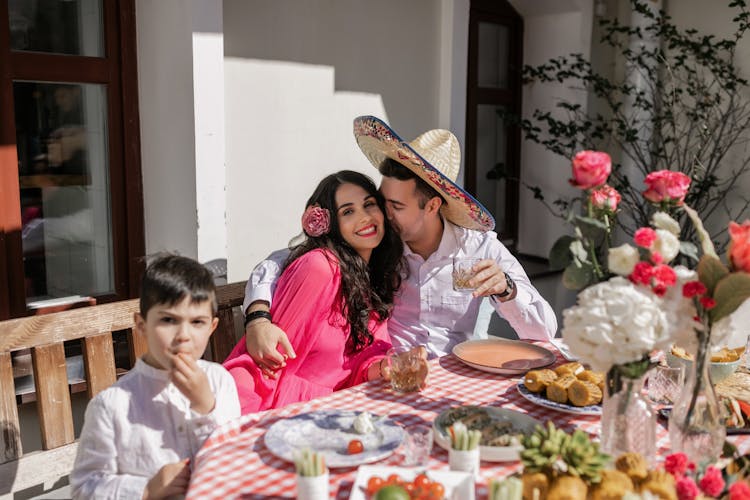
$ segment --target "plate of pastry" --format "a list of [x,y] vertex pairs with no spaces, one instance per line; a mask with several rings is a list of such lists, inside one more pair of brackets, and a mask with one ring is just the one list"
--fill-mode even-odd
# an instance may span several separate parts
[[524,398],[535,404],[563,412],[581,415],[601,415],[601,404],[604,387],[604,373],[588,370],[577,362],[570,362],[561,365],[553,370],[547,369],[532,370],[526,373],[517,383],[517,389]]

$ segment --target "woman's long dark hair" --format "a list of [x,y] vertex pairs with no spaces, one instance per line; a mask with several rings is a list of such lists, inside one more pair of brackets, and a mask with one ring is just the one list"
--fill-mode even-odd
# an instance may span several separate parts
[[[395,293],[401,284],[401,273],[404,268],[403,259],[403,243],[385,216],[385,207],[384,200],[371,179],[365,175],[354,171],[343,170],[326,177],[321,181],[307,202],[306,207],[317,205],[328,210],[330,214],[330,232],[315,238],[305,234],[305,241],[291,248],[291,253],[284,266],[285,268],[295,260],[309,251],[320,248],[328,250],[338,258],[342,281],[338,298],[342,310],[350,325],[349,348],[353,351],[360,350],[373,342],[373,335],[368,329],[368,322],[371,311],[375,311],[380,321],[387,319],[390,315]],[[335,196],[340,185],[349,183],[359,186],[369,194],[374,196],[384,216],[384,236],[382,241],[373,251],[368,265],[357,252],[341,236],[338,220]]]

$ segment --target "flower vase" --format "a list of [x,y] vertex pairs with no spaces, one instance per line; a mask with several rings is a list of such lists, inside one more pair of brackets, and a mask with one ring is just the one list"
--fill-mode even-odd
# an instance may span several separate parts
[[694,362],[690,365],[686,378],[686,382],[672,409],[668,425],[672,452],[684,452],[692,462],[698,464],[715,462],[720,456],[726,436],[726,429],[721,418],[721,408],[710,375],[709,365],[710,355],[708,347],[708,335],[699,337],[698,351]]
[[639,453],[650,463],[654,463],[656,451],[656,414],[647,398],[643,394],[643,376],[634,378],[623,376],[616,367],[608,372],[602,408],[600,447],[603,452],[609,454],[613,459],[626,452],[634,452]]

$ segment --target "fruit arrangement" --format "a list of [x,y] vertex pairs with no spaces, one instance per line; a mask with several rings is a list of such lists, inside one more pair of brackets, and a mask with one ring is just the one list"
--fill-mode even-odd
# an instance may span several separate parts
[[526,373],[523,380],[526,388],[532,392],[544,394],[550,401],[582,407],[601,403],[604,386],[604,374],[585,369],[579,362],[571,362],[560,365],[553,370],[549,369],[532,370]]
[[392,474],[385,478],[377,476],[373,476],[368,479],[366,490],[367,498],[371,500],[442,500],[445,495],[445,488],[440,482],[432,481],[426,474],[422,473],[416,475],[412,481],[405,480],[396,474]]

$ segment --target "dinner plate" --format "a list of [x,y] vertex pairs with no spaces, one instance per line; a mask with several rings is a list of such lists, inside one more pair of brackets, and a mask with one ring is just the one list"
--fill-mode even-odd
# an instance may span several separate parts
[[[538,424],[542,426],[541,422],[523,413],[509,409],[483,406],[465,406],[452,408],[442,411],[433,422],[433,432],[435,442],[444,449],[448,450],[450,446],[450,440],[448,432],[450,413],[461,408],[486,410],[492,421],[509,422],[513,425],[513,430],[525,434],[531,434]],[[480,445],[480,460],[498,462],[519,460],[519,454],[523,447],[519,444],[510,446],[488,446]]]
[[[377,416],[373,416],[375,431],[365,434],[359,434],[352,429],[355,417],[363,412],[357,411],[333,410],[322,410],[302,414],[275,422],[265,433],[264,440],[267,447],[275,455],[287,461],[293,461],[298,450],[308,448],[324,455],[326,465],[331,468],[356,466],[377,461],[389,456],[400,446],[404,437],[404,430],[393,421],[387,418],[377,420]],[[347,449],[348,443],[355,438],[363,443],[364,451],[356,454],[348,454]]]
[[478,370],[493,373],[510,376],[522,374],[530,370],[544,367],[556,362],[555,354],[544,348],[531,343],[504,339],[482,339],[466,341],[454,346],[452,352],[462,362]]
[[581,415],[601,415],[602,410],[601,405],[592,405],[580,407],[565,403],[560,403],[550,400],[539,394],[530,391],[525,386],[523,379],[519,379],[517,386],[518,392],[526,399],[535,404],[545,407],[563,412]]
[[440,482],[445,488],[445,498],[453,500],[474,500],[475,494],[474,479],[470,473],[444,470],[426,470],[422,467],[409,468],[392,466],[364,465],[359,468],[350,495],[349,500],[367,500],[366,489],[369,477],[377,476],[385,479],[392,474],[396,474],[405,480],[410,481],[418,474],[423,472],[433,481]]

